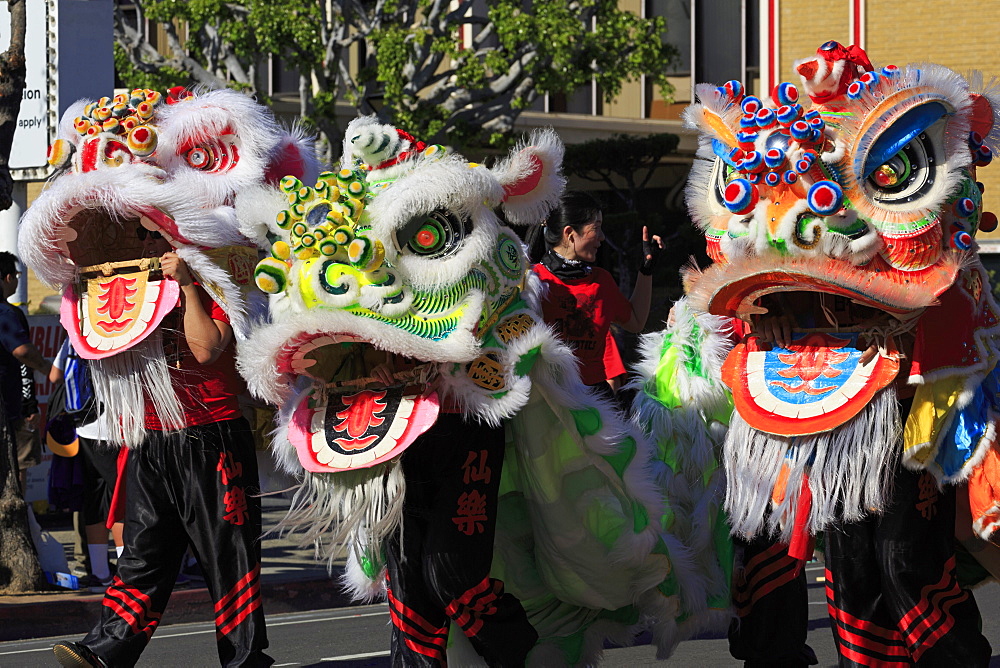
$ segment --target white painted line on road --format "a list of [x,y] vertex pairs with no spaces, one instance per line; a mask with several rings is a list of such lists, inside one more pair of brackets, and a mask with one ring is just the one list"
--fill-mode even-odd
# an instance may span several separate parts
[[[280,626],[319,622],[343,620],[363,617],[382,616],[388,616],[388,611],[380,612],[355,614],[332,617],[299,620],[280,622],[267,622],[266,627],[271,628]],[[215,633],[214,627],[209,629],[166,635],[154,635],[152,639],[164,639],[202,634]]]
[[390,656],[390,651],[388,650],[383,651],[359,654],[347,655],[332,657],[324,657],[319,660],[321,661],[335,661],[350,660],[370,658],[385,656]]
[[[388,616],[388,610],[376,612],[348,614],[331,617],[273,622],[266,622],[267,628],[316,622],[322,622],[376,616]],[[209,629],[164,635],[153,635],[153,640],[213,633],[215,633],[214,627]],[[6,651],[0,651],[0,656],[12,655],[36,652],[51,652],[52,646],[48,645],[40,648]]]
[[0,652],[0,656],[9,655],[28,653],[44,651],[52,652],[52,646],[47,647],[34,649],[20,650],[4,652]]
[[279,626],[305,623],[317,621],[327,621],[344,619],[348,619],[377,616],[388,616],[389,612],[387,609],[379,612],[364,613],[360,613],[320,619],[295,620],[282,622],[267,622],[267,628]]

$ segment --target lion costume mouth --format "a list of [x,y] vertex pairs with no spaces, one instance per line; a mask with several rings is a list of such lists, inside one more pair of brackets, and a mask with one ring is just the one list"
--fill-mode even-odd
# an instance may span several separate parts
[[905,272],[894,270],[878,258],[873,259],[868,266],[858,267],[825,257],[805,256],[777,260],[772,257],[752,257],[714,264],[702,271],[691,269],[685,274],[686,289],[692,304],[697,309],[717,315],[745,318],[766,311],[754,303],[762,297],[777,292],[803,291],[827,293],[841,296],[896,316],[904,316],[937,303],[937,299],[953,284],[963,265],[964,254],[948,253],[938,263],[919,271]]
[[279,371],[310,378],[313,382],[305,386],[293,400],[287,434],[304,468],[312,472],[328,472],[369,467],[396,457],[434,424],[439,412],[438,394],[432,389],[434,364],[424,364],[393,374],[399,384],[387,386],[371,375],[372,368],[387,361],[388,356],[357,335],[346,333],[320,333],[296,337],[284,346],[277,358]]
[[177,305],[180,293],[176,282],[164,279],[159,270],[159,257],[145,257],[143,237],[151,233],[158,234],[174,247],[182,240],[171,217],[152,207],[137,211],[117,212],[105,208],[77,206],[65,214],[58,238],[58,248],[77,268],[77,281],[65,287],[59,317],[76,350],[86,359],[101,359],[129,349],[147,338]]

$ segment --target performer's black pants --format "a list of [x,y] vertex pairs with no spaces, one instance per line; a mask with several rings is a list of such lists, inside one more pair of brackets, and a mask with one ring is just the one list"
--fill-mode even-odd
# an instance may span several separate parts
[[133,666],[157,627],[177,577],[185,549],[191,545],[203,569],[210,594],[215,603],[217,652],[222,666],[269,666],[273,660],[262,651],[268,646],[260,595],[260,548],[261,522],[258,475],[252,437],[247,422],[243,418],[168,433],[152,432],[140,446],[129,453],[126,475],[127,499],[124,529],[124,551],[118,562],[117,574],[104,597],[101,621],[82,642],[112,666]]
[[83,454],[84,478],[85,484],[82,514],[86,525],[103,524],[107,522],[109,511],[117,476],[117,449],[106,443],[85,437],[79,437],[80,448]]
[[489,577],[492,559],[499,485],[504,453],[504,429],[464,422],[459,414],[441,414],[436,424],[405,451],[402,460],[406,489],[401,529],[385,543],[390,586],[388,596],[393,629],[392,666],[444,666],[449,622],[455,622],[490,666],[520,666],[538,637],[517,598],[504,592],[503,582]]
[[815,655],[806,644],[809,616],[805,571],[800,562],[788,555],[788,545],[776,542],[770,538],[759,537],[748,542],[734,537],[734,542],[743,555],[734,574],[732,597],[737,618],[732,623],[729,632],[730,653],[735,658],[745,661],[745,667],[767,666],[771,668],[796,668],[816,664]]
[[888,668],[908,666],[972,667],[989,665],[991,646],[982,634],[980,613],[971,593],[958,587],[955,568],[955,487],[948,486],[940,491],[930,473],[909,471],[900,466],[895,473],[892,500],[885,513],[826,532],[827,595],[833,633],[840,657],[840,666],[878,666]]

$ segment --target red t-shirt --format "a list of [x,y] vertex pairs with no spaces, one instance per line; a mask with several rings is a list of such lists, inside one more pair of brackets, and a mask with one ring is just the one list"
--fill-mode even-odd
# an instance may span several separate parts
[[614,336],[609,329],[606,338],[606,345],[603,358],[605,370],[605,378],[609,380],[625,374],[626,370],[622,359]]
[[556,277],[543,264],[537,264],[532,268],[548,286],[548,294],[543,303],[543,315],[545,322],[553,326],[562,338],[571,345],[580,364],[581,378],[585,384],[592,385],[605,381],[607,377],[605,367],[605,350],[611,323],[625,323],[632,317],[632,308],[629,301],[620,291],[611,275],[600,267],[594,267],[588,276],[564,281]]
[[[241,417],[237,396],[245,391],[245,385],[235,369],[235,342],[231,342],[215,361],[209,364],[198,364],[183,335],[182,312],[177,308],[160,326],[164,328],[164,345],[168,360],[170,377],[179,402],[183,410],[186,426],[203,425]],[[202,289],[198,289],[202,304],[212,319],[229,324],[229,319],[225,311]],[[163,427],[147,396],[145,423],[147,429],[162,431]],[[167,324],[167,319],[174,319],[172,326]],[[166,331],[168,327],[179,333]]]

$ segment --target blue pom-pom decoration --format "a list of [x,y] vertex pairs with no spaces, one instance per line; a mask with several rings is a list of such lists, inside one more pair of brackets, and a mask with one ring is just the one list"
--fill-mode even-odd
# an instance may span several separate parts
[[843,205],[843,190],[837,183],[829,180],[815,182],[810,188],[807,195],[807,204],[812,211],[818,215],[832,215],[841,209]]
[[991,149],[987,145],[982,145],[975,151],[974,158],[974,164],[978,167],[983,167],[988,165],[992,162],[993,156]]
[[776,105],[793,105],[797,103],[799,98],[799,94],[797,88],[793,84],[786,82],[782,82],[775,87],[772,92],[772,98]]
[[763,179],[765,183],[770,186],[776,186],[781,180],[781,178],[777,172],[768,172],[764,175]]
[[776,113],[777,120],[784,125],[788,125],[800,118],[803,112],[802,107],[797,104],[781,106]]
[[975,201],[967,197],[963,197],[956,200],[954,204],[954,209],[957,216],[964,218],[970,218],[976,210],[976,205]]
[[746,172],[755,172],[760,171],[763,167],[763,157],[761,153],[757,151],[751,151],[746,153],[740,164],[740,170]]
[[758,127],[762,129],[768,129],[774,127],[777,121],[775,112],[769,108],[762,108],[756,113],[755,118]]
[[790,185],[796,182],[798,178],[798,174],[792,170],[788,170],[783,173],[782,178],[783,182]]
[[869,71],[860,76],[857,80],[870,89],[875,86],[878,85],[880,77],[879,73],[874,71]]
[[741,107],[745,114],[755,114],[764,106],[761,100],[755,96],[747,96],[742,100]]
[[742,131],[737,133],[736,134],[736,139],[740,146],[747,147],[751,150],[758,137],[758,132]]
[[961,250],[967,250],[971,248],[973,244],[973,237],[966,231],[956,231],[951,237],[951,247]]
[[767,150],[764,154],[764,163],[769,168],[774,169],[780,166],[785,161],[785,153],[780,149],[775,148]]
[[812,129],[806,120],[797,120],[790,125],[789,130],[791,137],[799,141],[806,141],[812,136]]
[[729,97],[734,101],[740,101],[744,93],[744,88],[741,82],[737,80],[731,80],[723,84],[722,88]]

